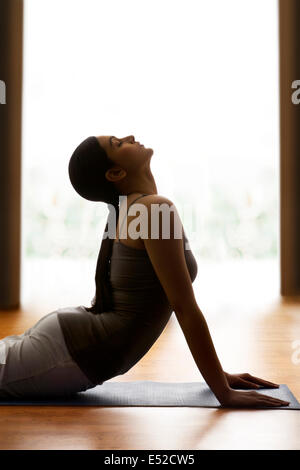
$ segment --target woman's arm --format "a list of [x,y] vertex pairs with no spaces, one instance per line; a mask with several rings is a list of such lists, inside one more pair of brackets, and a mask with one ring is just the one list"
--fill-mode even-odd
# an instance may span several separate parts
[[225,401],[230,391],[230,387],[225,374],[220,363],[205,319],[199,307],[194,305],[187,314],[186,310],[180,311],[176,308],[175,313],[188,345],[197,366],[204,379],[211,389],[221,404]]
[[[175,206],[169,199],[154,194],[145,204],[147,211],[146,219],[142,219],[142,224],[147,224],[148,236],[144,238],[144,244],[155,271],[174,311],[194,359],[201,374],[221,404],[227,406],[279,406],[288,403],[262,395],[255,392],[241,392],[233,390],[230,386],[217,356],[206,321],[196,301],[191,280],[185,258],[183,245],[183,233],[181,221]],[[165,205],[169,207],[169,224],[170,230],[168,239],[163,231],[164,226],[161,211],[158,218],[151,216],[151,204]],[[182,238],[175,238],[180,232]],[[150,236],[154,233],[156,234],[156,238]]]

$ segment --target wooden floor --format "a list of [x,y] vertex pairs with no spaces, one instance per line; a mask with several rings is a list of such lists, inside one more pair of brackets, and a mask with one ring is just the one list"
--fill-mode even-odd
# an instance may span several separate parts
[[[300,412],[283,410],[227,410],[169,407],[110,407],[44,407],[0,406],[0,449],[158,449],[300,449]],[[296,299],[288,302],[280,299],[274,284],[274,265],[260,269],[251,265],[229,269],[202,267],[194,287],[199,306],[206,317],[223,369],[229,372],[247,372],[275,382],[287,384],[300,401],[300,356],[293,348],[293,342],[299,341],[297,348],[300,348],[300,301]],[[117,377],[111,381],[153,380],[158,381],[190,382],[202,380],[188,348],[174,313],[169,323],[158,341],[137,365],[125,375]],[[50,302],[51,290],[44,299],[34,300],[28,297],[21,310],[0,313],[0,337],[21,333],[47,313],[57,308],[69,305],[81,305],[85,302],[70,302],[70,297],[59,295]],[[35,278],[34,289],[39,293],[39,279]]]

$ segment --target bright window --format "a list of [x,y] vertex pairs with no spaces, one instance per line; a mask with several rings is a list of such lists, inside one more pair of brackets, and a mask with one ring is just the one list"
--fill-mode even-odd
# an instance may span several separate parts
[[279,128],[278,65],[278,25],[276,0],[152,0],[148,2],[137,0],[26,0],[25,5],[24,101],[23,114],[23,251],[26,259],[88,259],[91,265],[90,294],[94,292],[94,272],[101,237],[108,211],[105,205],[85,201],[76,194],[69,181],[67,167],[72,151],[88,135],[135,135],[140,142],[153,148],[152,167],[159,193],[173,199],[180,212],[197,261],[214,263],[236,260],[278,260]]

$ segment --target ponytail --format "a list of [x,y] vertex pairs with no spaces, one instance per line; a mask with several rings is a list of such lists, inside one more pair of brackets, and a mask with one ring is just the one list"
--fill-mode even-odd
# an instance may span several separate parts
[[109,206],[109,213],[103,235],[99,253],[98,256],[95,276],[96,292],[92,302],[92,307],[85,307],[86,311],[91,312],[94,314],[99,314],[105,311],[109,311],[113,309],[110,281],[110,262],[114,240],[115,239],[108,236],[104,237],[109,233],[108,228],[112,226],[113,217],[116,215],[115,220],[115,232],[116,230],[119,214],[119,203],[115,201],[107,205]]

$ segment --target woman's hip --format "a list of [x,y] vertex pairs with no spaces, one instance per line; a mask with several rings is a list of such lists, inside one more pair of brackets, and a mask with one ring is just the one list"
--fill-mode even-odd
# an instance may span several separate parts
[[66,345],[56,312],[56,310],[43,317],[33,326],[20,335],[11,335],[0,340],[0,396],[29,396],[63,395],[85,390],[94,386],[71,357]]

